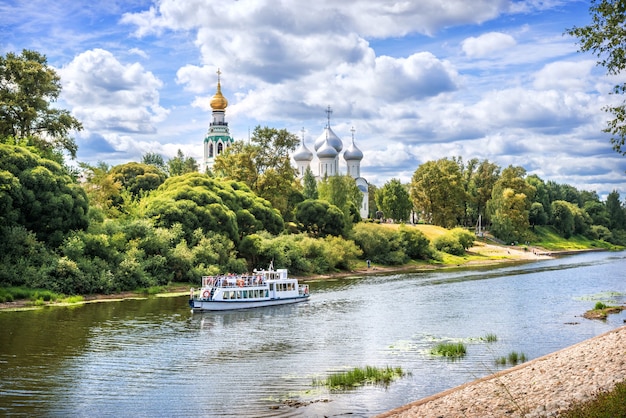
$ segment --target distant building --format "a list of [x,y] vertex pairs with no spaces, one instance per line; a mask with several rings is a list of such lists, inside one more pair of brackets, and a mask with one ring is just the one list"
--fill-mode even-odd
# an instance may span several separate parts
[[[340,175],[339,163],[341,154],[343,150],[343,141],[335,134],[330,126],[330,117],[332,111],[329,105],[326,111],[328,122],[322,133],[314,142],[314,152],[307,148],[305,142],[303,135],[300,145],[292,155],[295,162],[299,178],[303,177],[306,169],[310,167],[314,175],[319,180],[327,176]],[[354,135],[355,130],[352,127],[352,136],[350,146],[343,153],[343,160],[345,160],[347,169],[347,174],[354,178],[357,186],[363,194],[363,199],[360,212],[362,218],[367,218],[369,213],[368,196],[368,182],[360,175],[360,163],[363,158],[363,154],[356,145]],[[311,163],[317,157],[317,168],[311,167]]]
[[212,122],[210,123],[208,132],[204,140],[204,158],[202,166],[203,173],[208,169],[212,169],[216,158],[219,155],[231,145],[234,141],[229,132],[228,124],[225,120],[225,110],[228,105],[227,99],[222,95],[220,78],[221,72],[218,68],[217,90],[210,102],[212,110]]

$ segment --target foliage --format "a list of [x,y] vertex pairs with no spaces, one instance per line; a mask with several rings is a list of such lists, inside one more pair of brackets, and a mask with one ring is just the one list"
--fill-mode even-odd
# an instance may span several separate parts
[[28,230],[34,232],[39,239],[54,245],[59,244],[70,230],[87,228],[88,224],[88,201],[84,191],[67,172],[64,168],[57,163],[40,157],[21,147],[0,144],[0,210],[0,220],[4,227],[22,226]]
[[54,107],[50,104],[56,101],[60,94],[62,88],[60,78],[54,69],[48,66],[46,57],[37,52],[24,49],[20,55],[10,52],[4,56],[0,56],[0,139],[3,143],[12,138],[19,143],[23,140],[41,151],[42,155],[51,158],[54,152],[67,151],[72,158],[76,157],[77,147],[75,142],[69,135],[70,131],[83,129],[81,123],[71,115],[69,111]]
[[284,224],[280,214],[265,200],[256,196],[241,182],[218,180],[207,175],[198,173],[189,173],[184,175],[170,178],[156,191],[145,199],[147,216],[154,219],[157,226],[169,227],[177,223],[181,224],[189,241],[193,232],[199,228],[206,232],[211,231],[225,235],[234,242],[238,243],[243,236],[263,230],[276,234],[282,231]]
[[302,194],[304,200],[316,200],[320,197],[317,188],[317,182],[310,168],[311,167],[307,167],[302,180],[303,184],[303,190]]
[[284,198],[293,195],[296,191],[296,170],[292,167],[289,153],[294,150],[299,141],[297,137],[284,129],[280,130],[273,128],[256,126],[249,143],[237,141],[216,158],[213,169],[217,176],[243,182],[257,195],[269,201],[273,207],[279,210],[285,220],[289,220],[291,213],[299,199],[289,198]]
[[350,234],[354,241],[363,252],[363,258],[368,259],[375,263],[387,265],[396,265],[405,263],[411,259],[431,259],[433,255],[433,251],[430,247],[428,240],[420,231],[411,229],[405,225],[397,229],[387,228],[387,226],[368,223],[358,223]]
[[535,187],[523,180],[526,172],[522,167],[517,167],[509,166],[503,171],[501,176],[495,184],[492,191],[492,198],[487,204],[487,208],[492,224],[491,232],[497,237],[507,242],[513,242],[527,239],[529,230],[529,214],[532,202],[535,195]]
[[139,197],[142,192],[146,192],[157,189],[166,179],[165,173],[153,165],[131,162],[128,163],[119,165],[114,167],[110,170],[110,174],[114,183],[119,183],[122,187],[130,192],[133,197]]
[[500,357],[496,360],[496,364],[505,365],[507,364],[507,362],[512,365],[515,365],[521,362],[526,362],[527,358],[525,354],[521,352],[519,353],[516,351],[511,351],[506,357],[504,356]]
[[560,415],[561,418],[613,418],[626,416],[626,380],[616,384],[612,390],[607,392],[598,392],[592,400],[584,402],[577,402],[567,411]]
[[347,175],[335,175],[322,179],[318,185],[318,192],[321,200],[325,200],[331,204],[337,207],[343,212],[345,219],[345,225],[348,230],[352,224],[360,220],[358,208],[361,207],[363,195],[357,186],[353,178]]
[[300,226],[301,230],[306,232],[313,236],[320,237],[324,237],[328,235],[333,235],[337,236],[343,234],[345,227],[345,214],[336,206],[331,204],[324,200],[306,200],[296,205],[295,215],[295,219]]
[[552,215],[552,224],[556,229],[560,235],[567,239],[571,237],[575,230],[575,223],[574,219],[573,206],[571,203],[561,200],[553,201],[551,207]]
[[428,238],[420,231],[402,224],[398,227],[399,241],[401,246],[406,256],[413,260],[428,260],[433,258],[433,252]]
[[431,349],[431,354],[446,357],[458,358],[466,355],[466,347],[462,342],[454,343],[448,343],[444,342],[442,343],[438,343],[435,347]]
[[475,238],[474,234],[462,228],[455,228],[449,231],[445,234],[438,237],[433,240],[433,246],[439,251],[454,255],[461,255],[465,254],[465,251],[473,245]]
[[[598,65],[604,67],[609,75],[620,75],[626,68],[626,61],[624,57],[626,53],[626,7],[622,0],[592,0],[590,8],[592,23],[583,27],[574,27],[566,30],[566,33],[579,39],[580,52],[591,52],[599,58]],[[625,142],[626,138],[626,104],[623,100],[618,106],[607,106],[603,109],[613,115],[613,119],[608,122],[607,126],[603,131],[611,134],[611,142],[616,152],[626,156]],[[624,94],[626,90],[626,83],[616,84],[613,90],[613,94]]]
[[168,171],[170,176],[177,176],[198,171],[198,165],[193,157],[185,157],[182,151],[178,149],[176,157],[171,158],[167,163]]
[[141,164],[151,165],[157,168],[161,171],[165,173],[169,170],[166,165],[162,155],[152,152],[148,152],[142,156]]
[[288,268],[292,274],[320,274],[332,272],[338,269],[351,269],[354,262],[362,253],[353,241],[347,240],[340,237],[333,237],[329,236],[323,239],[316,239],[303,234],[282,235],[275,237],[264,234],[255,234],[245,238],[240,246],[240,254],[246,258],[249,269],[258,268],[265,268],[272,261],[276,267]]
[[420,165],[413,175],[411,184],[410,193],[415,211],[421,212],[421,216],[426,222],[445,227],[455,227],[464,216],[465,191],[463,186],[461,173],[458,164],[453,160],[445,158],[434,162],[428,162]]
[[384,217],[388,219],[392,219],[398,222],[408,221],[412,207],[409,194],[407,190],[398,179],[392,179],[377,191],[375,199],[378,209],[384,213]]
[[384,368],[379,368],[371,366],[367,366],[364,368],[355,368],[346,372],[334,373],[323,380],[314,380],[313,384],[317,386],[325,386],[332,390],[344,390],[349,389],[367,384],[381,385],[386,386],[396,379],[405,376],[406,373],[399,367],[393,368],[388,366]]

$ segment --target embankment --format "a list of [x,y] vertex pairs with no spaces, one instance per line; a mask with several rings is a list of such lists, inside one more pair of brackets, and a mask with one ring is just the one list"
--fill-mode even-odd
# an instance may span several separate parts
[[616,383],[626,381],[626,326],[625,326],[548,355],[541,357],[520,365],[474,381],[395,409],[377,416],[377,418],[484,417],[554,417],[568,409],[576,402],[591,400],[598,392],[612,390]]

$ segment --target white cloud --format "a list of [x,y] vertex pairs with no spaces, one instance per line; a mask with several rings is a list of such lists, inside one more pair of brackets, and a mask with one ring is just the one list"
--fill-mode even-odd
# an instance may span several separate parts
[[63,97],[73,108],[74,113],[87,129],[128,132],[156,132],[155,124],[160,121],[167,115],[168,111],[159,105],[159,90],[163,83],[138,63],[122,65],[110,52],[100,49],[95,49],[81,53],[59,71],[63,80]]
[[477,37],[470,37],[462,41],[461,45],[464,52],[468,57],[475,58],[485,58],[489,57],[495,53],[512,48],[516,45],[515,39],[510,35],[497,32],[491,32]]

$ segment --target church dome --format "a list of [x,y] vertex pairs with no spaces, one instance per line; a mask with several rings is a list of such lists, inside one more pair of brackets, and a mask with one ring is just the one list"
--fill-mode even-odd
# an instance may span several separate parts
[[331,145],[330,141],[325,141],[321,147],[317,150],[317,155],[319,159],[330,158],[336,158],[338,154],[338,151]]
[[349,148],[345,151],[344,155],[344,159],[347,161],[354,160],[358,160],[359,161],[363,159],[363,154],[361,150],[355,145],[354,140],[353,140]]
[[295,152],[293,155],[294,160],[297,161],[311,161],[313,158],[313,153],[308,149],[304,143],[302,141],[299,147]]
[[318,151],[327,140],[331,147],[335,149],[337,153],[341,152],[343,148],[343,143],[341,139],[335,134],[329,126],[326,126],[322,134],[317,138],[314,144],[315,151]]
[[220,77],[221,71],[218,69],[217,73],[218,75],[217,90],[214,96],[211,98],[210,105],[213,110],[225,110],[228,105],[227,99],[222,95],[221,88]]

